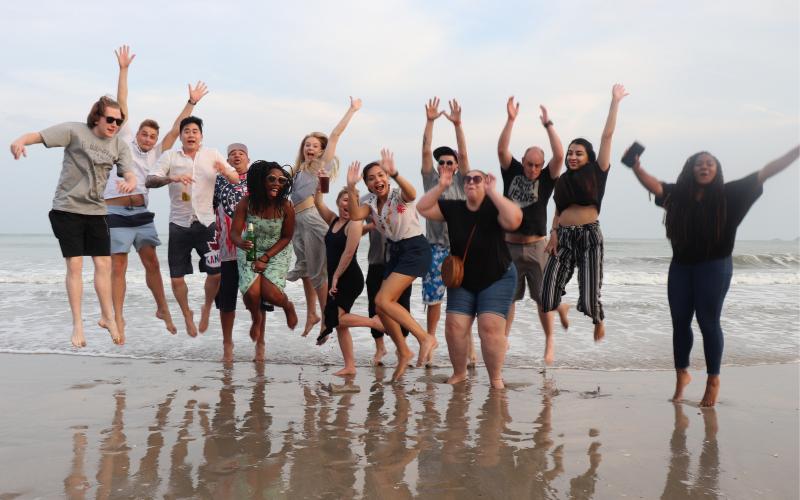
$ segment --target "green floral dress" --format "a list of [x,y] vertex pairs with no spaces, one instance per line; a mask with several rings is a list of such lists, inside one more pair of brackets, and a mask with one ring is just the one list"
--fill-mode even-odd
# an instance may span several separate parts
[[[256,256],[262,255],[280,239],[283,222],[283,218],[264,219],[248,213],[246,223],[254,224]],[[290,242],[284,249],[270,259],[264,272],[263,276],[283,291],[292,253],[292,246]],[[239,274],[239,288],[242,293],[246,293],[259,275],[252,268],[253,263],[246,260],[246,251],[240,248],[237,253],[237,258]]]

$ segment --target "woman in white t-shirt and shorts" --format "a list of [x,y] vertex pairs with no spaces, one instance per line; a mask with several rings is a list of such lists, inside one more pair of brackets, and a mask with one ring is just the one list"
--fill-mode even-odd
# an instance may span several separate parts
[[[360,173],[360,162],[353,162],[348,169],[347,186],[350,193],[349,208],[351,220],[362,220],[371,215],[377,229],[385,235],[389,248],[389,259],[386,265],[384,280],[375,300],[378,315],[397,348],[398,365],[393,375],[394,382],[402,376],[413,355],[406,343],[401,331],[401,327],[409,330],[419,342],[420,348],[416,367],[422,366],[434,345],[434,340],[398,301],[403,292],[415,279],[424,275],[430,266],[431,256],[430,246],[423,235],[415,207],[416,190],[410,182],[399,174],[390,151],[382,149],[380,162],[368,163]],[[370,193],[360,203],[356,190],[360,174]],[[398,188],[391,189],[390,177],[398,184]]]

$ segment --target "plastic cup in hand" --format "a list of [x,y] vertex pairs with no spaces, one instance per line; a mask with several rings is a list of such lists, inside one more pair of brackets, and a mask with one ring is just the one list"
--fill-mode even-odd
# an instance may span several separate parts
[[326,175],[320,175],[319,179],[320,187],[320,191],[323,193],[327,193],[329,192],[330,182],[330,177]]

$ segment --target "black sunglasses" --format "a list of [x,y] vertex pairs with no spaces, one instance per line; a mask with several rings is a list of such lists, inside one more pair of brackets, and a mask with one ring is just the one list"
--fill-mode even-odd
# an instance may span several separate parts
[[284,185],[288,182],[288,178],[283,176],[276,176],[271,174],[266,177],[267,182],[273,183],[277,181],[279,185]]
[[465,184],[469,184],[473,183],[477,185],[482,183],[484,178],[482,175],[475,175],[473,176],[467,175],[463,177],[463,183]]
[[124,119],[120,118],[116,118],[109,116],[104,116],[106,123],[109,124],[116,123],[117,126],[122,126]]
[[439,160],[438,163],[441,166],[445,165],[450,166],[452,166],[456,163],[452,160]]

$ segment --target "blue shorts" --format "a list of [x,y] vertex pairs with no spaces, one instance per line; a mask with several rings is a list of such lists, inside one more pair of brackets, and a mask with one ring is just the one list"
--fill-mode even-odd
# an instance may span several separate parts
[[423,277],[428,270],[431,262],[431,248],[424,236],[419,235],[395,242],[387,239],[389,256],[384,273],[384,279],[394,272],[413,277]]
[[462,288],[448,288],[446,312],[467,315],[473,317],[486,313],[495,314],[506,318],[514,297],[517,278],[516,268],[512,262],[502,277],[484,289],[476,293]]
[[[140,226],[126,227],[110,227],[110,234],[111,254],[129,253],[132,245],[137,252],[144,246],[151,246],[156,247],[162,244],[153,221]],[[117,215],[123,217],[128,217],[135,216],[139,214],[147,213],[147,207],[128,207],[109,205],[108,208],[109,215]]]
[[441,271],[442,264],[444,260],[449,254],[449,248],[439,244],[431,244],[432,259],[428,272],[424,275],[422,285],[422,300],[425,305],[433,305],[441,303],[445,297],[446,288],[442,280]]

